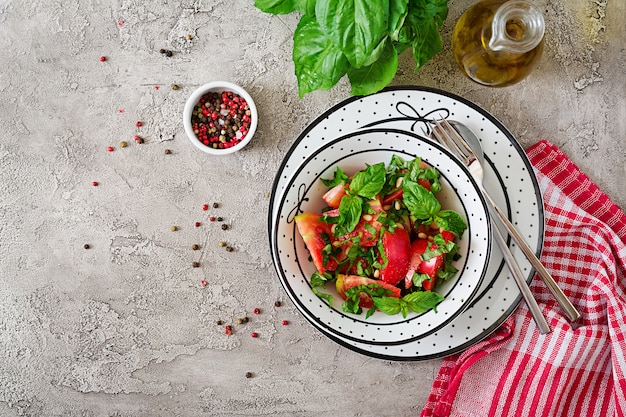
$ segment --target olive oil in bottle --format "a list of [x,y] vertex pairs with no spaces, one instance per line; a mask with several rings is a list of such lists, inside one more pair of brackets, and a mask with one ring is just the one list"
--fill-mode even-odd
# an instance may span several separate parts
[[452,39],[452,50],[457,63],[466,76],[479,84],[495,87],[507,86],[518,82],[524,78],[534,69],[540,58],[543,50],[545,24],[542,13],[532,4],[524,0],[482,0],[469,8],[459,19],[454,29]]

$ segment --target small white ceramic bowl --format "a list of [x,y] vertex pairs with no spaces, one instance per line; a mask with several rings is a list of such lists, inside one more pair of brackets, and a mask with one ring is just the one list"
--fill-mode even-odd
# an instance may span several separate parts
[[[218,155],[226,155],[240,150],[246,146],[251,140],[256,130],[258,119],[258,113],[254,102],[251,96],[241,87],[233,83],[222,81],[215,81],[203,85],[194,91],[186,101],[183,113],[183,123],[185,131],[190,140],[198,149],[209,154]],[[230,91],[244,99],[249,107],[251,121],[247,133],[242,140],[232,147],[224,148],[214,148],[203,143],[196,134],[192,126],[192,114],[201,97],[208,93],[221,93],[225,91]]]

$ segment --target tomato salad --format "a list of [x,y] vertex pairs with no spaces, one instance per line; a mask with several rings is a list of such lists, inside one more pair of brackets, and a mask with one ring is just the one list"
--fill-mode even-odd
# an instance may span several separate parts
[[334,281],[337,292],[343,299],[342,310],[349,313],[360,314],[367,308],[366,319],[379,310],[389,315],[402,314],[405,318],[410,311],[421,313],[435,308],[444,298],[436,292],[438,284],[455,276],[458,271],[451,262],[459,258],[457,242],[468,226],[458,212],[442,209],[435,195],[441,190],[440,173],[417,158],[407,161],[394,154],[388,166],[382,163],[371,165],[349,177],[338,166],[332,179],[320,179],[329,189],[322,197],[327,207],[320,213],[305,212],[295,217],[298,232],[302,237],[316,270],[311,279],[311,286],[314,293],[332,306],[333,296],[322,291],[326,284]]

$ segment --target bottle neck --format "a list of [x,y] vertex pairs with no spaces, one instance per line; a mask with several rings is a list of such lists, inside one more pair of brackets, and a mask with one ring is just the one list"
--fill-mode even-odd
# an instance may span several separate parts
[[543,15],[534,5],[524,0],[511,0],[501,5],[497,10],[494,16],[492,24],[492,35],[488,45],[489,49],[493,51],[507,51],[515,53],[525,53],[537,47],[543,38],[545,30],[545,24]]

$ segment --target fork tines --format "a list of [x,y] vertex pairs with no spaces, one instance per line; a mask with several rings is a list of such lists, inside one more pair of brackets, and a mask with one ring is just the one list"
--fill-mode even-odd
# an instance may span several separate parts
[[442,145],[451,150],[464,160],[466,165],[476,159],[476,155],[468,144],[452,125],[448,121],[448,120],[442,117],[440,120],[433,119],[432,121],[435,125],[432,129],[434,138],[442,144]]

